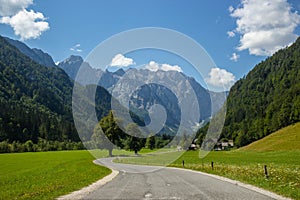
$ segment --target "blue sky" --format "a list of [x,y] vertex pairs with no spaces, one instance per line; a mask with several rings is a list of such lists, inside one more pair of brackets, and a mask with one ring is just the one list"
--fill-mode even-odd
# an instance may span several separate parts
[[[256,1],[250,0],[246,1],[236,0],[191,0],[187,1],[171,0],[125,0],[75,0],[17,0],[15,4],[10,4],[12,0],[0,0],[0,23],[0,34],[15,39],[22,39],[31,47],[39,48],[50,54],[55,62],[64,60],[72,54],[80,55],[84,58],[100,43],[113,35],[133,28],[152,27],[161,27],[175,30],[187,35],[202,45],[214,61],[218,70],[212,71],[211,75],[216,74],[227,76],[233,75],[226,81],[230,82],[228,88],[234,82],[230,79],[238,80],[242,77],[258,63],[280,47],[288,45],[292,41],[300,34],[300,18],[297,13],[300,9],[300,2],[296,0],[270,0]],[[125,55],[125,57],[130,57],[136,65],[149,64],[150,60],[160,64],[177,65],[184,68],[185,62],[156,52],[143,51],[144,53],[131,54]],[[13,18],[19,10],[32,11],[30,16],[39,17],[33,13],[40,12],[43,16],[36,20],[48,23],[38,24],[40,26],[36,32],[31,32],[22,25],[18,28],[18,17],[13,22]],[[187,68],[183,70],[188,74],[194,73]],[[251,19],[252,16],[258,16],[262,19]],[[24,30],[28,35],[21,35]],[[17,33],[13,27],[22,33]],[[240,19],[240,26],[236,23]],[[12,12],[6,12],[11,8]],[[6,3],[8,7],[4,7]]]

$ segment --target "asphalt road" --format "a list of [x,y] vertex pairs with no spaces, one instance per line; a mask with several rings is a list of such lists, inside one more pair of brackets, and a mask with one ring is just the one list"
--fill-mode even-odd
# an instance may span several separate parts
[[151,166],[145,166],[121,164],[113,163],[111,158],[99,159],[98,163],[121,172],[114,178],[114,179],[88,195],[83,199],[131,199],[129,200],[138,199],[163,199],[212,200],[220,200],[224,199],[233,200],[243,200],[241,199],[250,200],[270,200],[272,198],[248,189],[208,176],[194,172],[171,168],[163,168]]

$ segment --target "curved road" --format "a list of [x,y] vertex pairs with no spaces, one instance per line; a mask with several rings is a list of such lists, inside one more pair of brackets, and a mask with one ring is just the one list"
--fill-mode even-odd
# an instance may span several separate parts
[[92,192],[83,199],[131,199],[129,200],[138,199],[164,199],[213,200],[226,199],[235,200],[233,199],[240,200],[244,199],[247,200],[270,200],[272,198],[248,189],[202,174],[194,172],[171,168],[163,168],[152,166],[148,166],[132,165],[113,163],[111,158],[106,158],[97,160],[97,163],[119,171],[120,172],[115,178],[98,189]]

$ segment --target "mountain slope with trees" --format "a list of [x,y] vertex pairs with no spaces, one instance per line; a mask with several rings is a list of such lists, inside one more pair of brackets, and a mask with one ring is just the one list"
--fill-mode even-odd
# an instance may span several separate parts
[[4,38],[4,39],[14,46],[22,53],[30,58],[39,64],[40,64],[47,67],[56,67],[56,66],[51,56],[48,54],[39,49],[34,48],[32,49],[22,42],[5,37]]
[[[79,142],[80,140],[74,125],[72,113],[72,91],[74,82],[69,77],[63,70],[57,67],[48,67],[42,66],[20,52],[16,47],[12,45],[4,38],[0,36],[0,141],[7,141],[7,143],[17,142],[22,143],[29,141],[36,143],[42,141],[72,142]],[[97,92],[102,98],[96,97],[96,105],[97,114],[100,119],[108,113],[110,109],[110,102],[102,102],[103,98],[105,100],[112,98],[103,88],[98,87]]]
[[227,101],[227,114],[222,134],[222,138],[234,139],[237,146],[244,146],[252,142],[262,138],[279,129],[300,121],[300,37],[294,44],[277,52],[272,56],[255,66],[253,70],[249,72],[247,76],[240,80],[231,88]]

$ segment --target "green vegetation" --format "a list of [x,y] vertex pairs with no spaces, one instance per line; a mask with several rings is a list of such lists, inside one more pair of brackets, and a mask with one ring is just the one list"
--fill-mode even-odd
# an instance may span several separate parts
[[296,150],[300,151],[300,123],[296,123],[296,124],[286,127],[262,139],[252,143],[242,148],[241,149],[241,150],[250,151],[291,151]]
[[245,77],[234,84],[230,91],[227,102],[227,112],[225,121],[225,125],[222,132],[222,138],[233,139],[238,147],[244,146],[264,137],[275,131],[294,123],[300,121],[300,39],[299,37],[294,44],[284,49],[280,50],[272,56],[255,66],[253,70]]
[[25,56],[16,48],[8,43],[4,38],[0,37],[0,141],[8,140],[10,142],[17,141],[24,143],[29,140],[37,143],[39,137],[48,140],[56,140],[61,141],[66,140],[79,141],[79,139],[72,121],[71,104],[71,97],[73,84],[67,75],[60,68],[48,68],[40,65],[34,62],[29,58]]
[[166,166],[175,161],[180,157],[183,152],[181,151],[176,151],[175,149],[171,149],[165,148],[167,149],[161,149],[154,151],[143,149],[142,152],[144,153],[136,157],[122,158],[118,158],[113,161],[115,162],[129,164],[149,165],[164,166]]
[[[25,145],[25,143],[31,141],[36,145],[41,140],[51,141],[50,143],[57,141],[61,144],[67,143],[71,146],[73,142],[80,142],[73,120],[72,111],[72,92],[74,83],[63,70],[57,67],[46,67],[36,63],[28,57],[24,55],[15,47],[8,43],[5,39],[0,36],[0,141],[7,141],[10,145],[17,144]],[[106,90],[101,87],[91,86],[86,86],[81,89],[88,94],[96,90],[95,107],[98,119],[100,119],[107,114],[110,109],[111,96]],[[88,133],[87,139],[90,139],[92,133]],[[88,100],[82,104],[89,104]],[[20,147],[18,153],[23,149]]]
[[91,138],[96,149],[107,149],[109,153],[109,156],[112,156],[112,152],[114,147],[113,144],[117,145],[122,148],[124,146],[121,141],[125,138],[125,134],[118,126],[113,116],[113,112],[111,110],[108,115],[104,117],[100,120],[99,124],[100,125],[95,127],[94,132]]
[[12,153],[31,152],[52,151],[75,150],[81,150],[85,149],[85,148],[82,143],[83,142],[74,142],[68,141],[70,142],[49,141],[39,138],[38,143],[34,143],[30,140],[23,143],[17,142],[15,141],[11,143],[8,143],[8,141],[4,141],[0,142],[0,153]]
[[[95,159],[86,151],[61,151],[59,152],[46,152],[30,153],[8,154],[0,154],[0,199],[53,199],[56,197],[72,192],[90,184],[109,174],[110,170],[104,167],[98,166],[91,162]],[[99,151],[98,155],[102,157],[107,153],[103,151]]]
[[[95,128],[91,137],[91,140],[84,143],[88,149],[107,149],[111,157],[112,155],[112,151],[115,145],[120,148],[130,151],[134,151],[136,155],[144,146],[150,149],[150,150],[162,148],[169,143],[172,137],[168,135],[163,134],[163,135],[148,136],[146,140],[143,135],[136,123],[129,123],[126,127],[126,134],[118,126],[118,124],[123,122],[116,122],[120,119],[115,119],[113,115],[113,111],[109,111],[108,115],[102,118],[99,123]],[[134,117],[138,120],[138,115]],[[124,108],[119,107],[123,110]]]
[[145,145],[145,139],[141,137],[143,136],[137,125],[133,123],[130,124],[128,124],[128,126],[126,128],[126,132],[128,135],[125,141],[124,142],[124,148],[127,150],[134,151],[136,155]]

